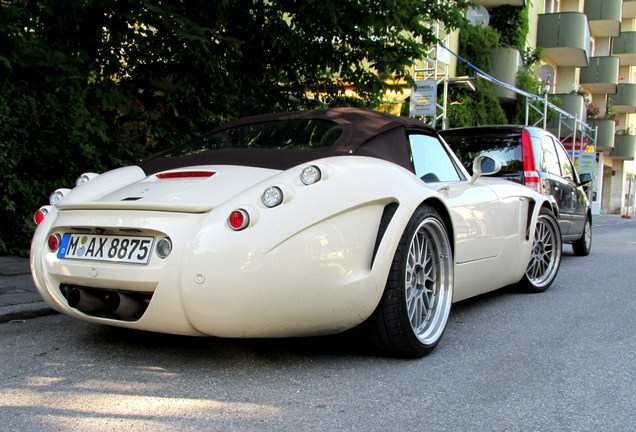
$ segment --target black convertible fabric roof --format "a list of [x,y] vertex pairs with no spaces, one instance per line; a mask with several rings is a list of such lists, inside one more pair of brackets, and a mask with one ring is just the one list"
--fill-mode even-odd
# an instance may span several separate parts
[[433,129],[416,119],[394,116],[386,113],[356,108],[330,108],[324,109],[266,114],[237,119],[215,129],[204,136],[211,136],[216,133],[251,124],[289,120],[328,120],[341,126],[343,131],[330,147],[324,147],[308,149],[240,148],[225,148],[202,151],[177,157],[169,150],[141,161],[140,165],[147,175],[161,171],[195,165],[222,164],[253,166],[276,169],[285,169],[323,157],[345,155],[361,155],[375,157],[389,161],[412,170],[405,131],[410,128],[433,133]]

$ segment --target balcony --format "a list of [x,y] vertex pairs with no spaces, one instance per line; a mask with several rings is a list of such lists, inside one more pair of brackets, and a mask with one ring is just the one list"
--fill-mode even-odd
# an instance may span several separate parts
[[615,140],[615,133],[616,123],[614,120],[604,119],[589,119],[587,123],[591,128],[597,128],[596,145],[596,151],[601,152],[610,150],[614,148]]
[[617,134],[615,137],[615,144],[609,155],[610,156],[615,159],[628,160],[633,160],[636,155],[636,135],[621,135]]
[[618,113],[636,113],[636,84],[617,84],[617,94],[609,96],[610,103]]
[[557,66],[576,67],[587,67],[590,49],[590,30],[588,20],[585,14],[577,12],[563,12],[559,13],[541,14],[538,17],[537,47],[542,48],[542,52],[546,58],[554,62]]
[[624,0],[623,3],[623,17],[624,19],[628,18],[629,19],[636,18],[636,0]]
[[612,56],[603,56],[601,57],[591,57],[589,63],[588,67],[580,69],[580,85],[593,94],[615,94],[617,90],[618,79],[619,75],[619,58]]
[[[492,71],[491,75],[498,80],[506,83],[515,86],[517,73],[522,64],[522,58],[519,51],[514,48],[499,47],[491,49],[490,55]],[[513,91],[496,84],[493,84],[496,95],[501,102],[514,102],[517,98],[517,93]]]
[[612,44],[612,54],[619,58],[621,65],[636,65],[636,31],[627,31],[622,33],[619,37],[613,39]]
[[[554,94],[553,96],[559,100],[555,103],[559,108],[575,117],[580,121],[585,121],[587,111],[587,107],[583,96],[576,93],[570,93],[566,94]],[[575,129],[580,130],[581,126],[575,123],[573,119],[568,118],[558,115],[550,120],[548,128],[551,132],[564,136],[571,132]]]
[[491,8],[505,5],[518,6],[525,6],[526,3],[525,0],[474,0],[471,2],[480,5],[482,5],[487,8]]
[[596,37],[615,37],[619,36],[623,10],[623,0],[585,0],[584,12],[588,17],[591,33]]

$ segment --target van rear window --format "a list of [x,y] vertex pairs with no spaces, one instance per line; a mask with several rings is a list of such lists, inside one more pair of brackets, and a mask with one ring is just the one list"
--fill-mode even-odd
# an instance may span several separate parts
[[468,132],[462,135],[460,131],[445,131],[442,135],[443,137],[458,157],[467,170],[472,173],[472,163],[475,157],[482,155],[487,155],[499,161],[502,165],[502,169],[498,175],[504,175],[523,171],[523,160],[521,144],[521,132],[506,132],[498,131],[494,133],[485,132],[478,135],[473,135]]

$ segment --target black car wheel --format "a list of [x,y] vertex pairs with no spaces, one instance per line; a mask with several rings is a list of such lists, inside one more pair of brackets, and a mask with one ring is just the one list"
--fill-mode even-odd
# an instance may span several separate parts
[[584,226],[584,230],[580,239],[573,242],[572,247],[574,254],[578,256],[585,256],[589,255],[591,249],[592,241],[592,232],[591,221],[589,217],[587,217]]
[[428,354],[439,342],[444,332],[450,311],[453,292],[453,259],[451,245],[443,220],[433,208],[425,206],[418,209],[411,218],[402,236],[395,254],[383,296],[370,321],[373,338],[379,348],[396,356],[414,358]]

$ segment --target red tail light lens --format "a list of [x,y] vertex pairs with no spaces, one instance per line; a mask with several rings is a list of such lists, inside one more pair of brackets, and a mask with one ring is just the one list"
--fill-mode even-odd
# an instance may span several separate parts
[[40,208],[35,214],[34,216],[34,220],[37,225],[41,224],[44,220],[48,214],[48,210],[44,208]]
[[242,230],[246,228],[249,224],[249,215],[245,210],[239,209],[234,211],[230,215],[228,219],[228,223],[231,228],[236,231]]
[[214,176],[215,172],[207,171],[184,171],[180,172],[174,172],[160,173],[155,175],[160,179],[186,178],[202,178]]
[[534,154],[530,134],[525,130],[522,131],[521,139],[523,158],[523,165],[525,185],[538,192],[541,192],[541,188],[540,179],[535,165]]
[[51,252],[55,252],[59,248],[61,240],[61,238],[59,234],[52,234],[48,239],[48,247]]

